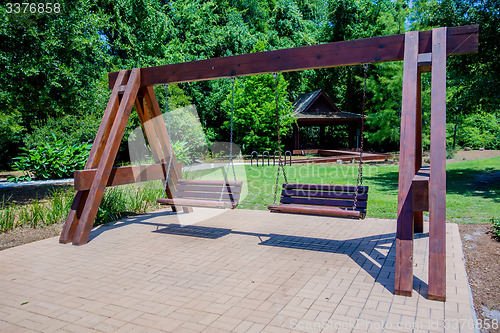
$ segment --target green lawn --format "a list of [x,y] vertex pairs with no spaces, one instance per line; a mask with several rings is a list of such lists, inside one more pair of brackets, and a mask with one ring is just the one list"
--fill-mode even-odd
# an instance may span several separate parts
[[[500,157],[480,160],[451,163],[447,165],[447,217],[448,221],[467,223],[489,222],[491,218],[499,216],[500,208]],[[367,217],[384,218],[396,218],[397,206],[398,165],[391,165],[367,164],[364,168],[364,185],[370,186]],[[243,190],[248,193],[237,208],[244,209],[254,209],[265,210],[268,204],[273,202],[277,168],[272,166],[259,167],[241,166],[236,166],[238,180],[247,180]],[[287,166],[286,170],[289,182],[355,185],[358,165],[320,165],[307,165]],[[221,171],[210,173],[204,172],[191,172],[184,175],[190,178],[221,179]],[[284,179],[280,177],[280,185]]]

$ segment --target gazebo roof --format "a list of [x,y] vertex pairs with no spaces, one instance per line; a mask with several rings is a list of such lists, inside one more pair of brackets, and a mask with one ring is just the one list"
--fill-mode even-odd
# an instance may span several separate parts
[[296,117],[299,123],[334,123],[346,121],[361,121],[361,115],[353,113],[341,111],[326,94],[322,89],[318,90],[300,95],[293,103],[293,116]]

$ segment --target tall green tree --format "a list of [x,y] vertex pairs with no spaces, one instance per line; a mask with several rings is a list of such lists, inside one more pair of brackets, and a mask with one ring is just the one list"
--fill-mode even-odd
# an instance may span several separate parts
[[[234,142],[239,145],[244,153],[249,153],[254,150],[261,152],[267,150],[272,152],[278,148],[277,135],[278,131],[276,115],[276,110],[274,80],[272,74],[265,74],[241,78],[235,83],[234,98]],[[282,140],[288,131],[293,121],[291,103],[287,98],[287,83],[280,73],[277,77],[278,111],[280,119],[280,133]],[[226,131],[230,129],[231,92],[229,93],[223,105],[227,119],[224,123]]]
[[424,1],[420,0],[413,3],[411,21],[413,29],[428,29],[439,26],[446,26],[451,27],[472,24],[479,24],[479,52],[474,54],[449,57],[447,65],[447,83],[451,94],[447,98],[449,122],[455,119],[465,119],[468,115],[480,112],[486,112],[499,115],[500,92],[498,88],[500,84],[500,49],[498,41],[498,28],[500,24],[500,2],[492,0],[460,0]]
[[2,23],[0,27],[0,79],[3,83],[0,87],[0,109],[4,112],[21,112],[23,125],[29,130],[36,121],[68,114],[77,114],[82,110],[94,110],[99,107],[102,100],[98,97],[103,94],[101,87],[95,83],[104,78],[109,68],[110,58],[106,51],[106,45],[101,37],[100,30],[105,23],[104,18],[94,12],[89,2],[81,0],[62,2],[61,13],[43,14],[20,13],[20,14],[7,13],[4,5],[0,12],[0,19]]

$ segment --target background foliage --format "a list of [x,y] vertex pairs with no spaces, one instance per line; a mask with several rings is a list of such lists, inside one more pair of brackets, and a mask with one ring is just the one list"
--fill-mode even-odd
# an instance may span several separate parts
[[[56,133],[57,140],[63,136],[70,145],[92,140],[108,98],[107,73],[115,70],[150,66],[283,48],[399,33],[412,29],[424,30],[439,26],[480,25],[480,53],[448,58],[448,115],[450,144],[474,147],[499,148],[499,114],[500,54],[497,43],[500,3],[493,0],[379,0],[375,1],[363,0],[233,0],[215,1],[189,0],[119,0],[61,0],[62,14],[6,14],[5,5],[0,5],[0,141],[0,167],[7,168],[22,146],[32,148],[51,138],[48,133]],[[398,149],[401,96],[402,67],[400,62],[370,65],[368,75],[367,148],[385,151]],[[362,100],[362,66],[349,67],[282,73],[279,90],[282,116],[286,119],[289,105],[299,94],[322,88],[342,110],[359,113]],[[270,148],[274,140],[270,115],[273,90],[266,87],[266,77],[238,78],[236,109],[237,142],[245,147],[244,151]],[[194,103],[208,140],[228,140],[228,93],[231,87],[227,79],[175,85],[168,89],[171,103],[179,106]],[[428,112],[429,79],[424,77],[424,112]],[[137,116],[130,120],[129,130],[138,126]],[[424,115],[424,130],[428,130],[428,116]],[[257,102],[251,108],[242,101]],[[262,115],[256,123],[253,113]],[[122,151],[120,158],[126,160],[126,154]],[[159,97],[163,107],[165,98]]]

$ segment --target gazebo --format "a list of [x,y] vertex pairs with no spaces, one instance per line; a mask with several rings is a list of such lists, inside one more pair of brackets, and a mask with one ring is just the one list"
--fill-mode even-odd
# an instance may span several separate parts
[[320,89],[315,91],[300,95],[293,103],[293,114],[297,121],[293,126],[294,146],[294,150],[301,150],[300,143],[299,127],[306,127],[319,126],[320,130],[319,146],[324,143],[325,135],[325,127],[333,125],[344,124],[348,125],[349,146],[352,148],[356,147],[357,129],[360,128],[361,120],[361,115],[353,113],[341,111],[323,90]]

